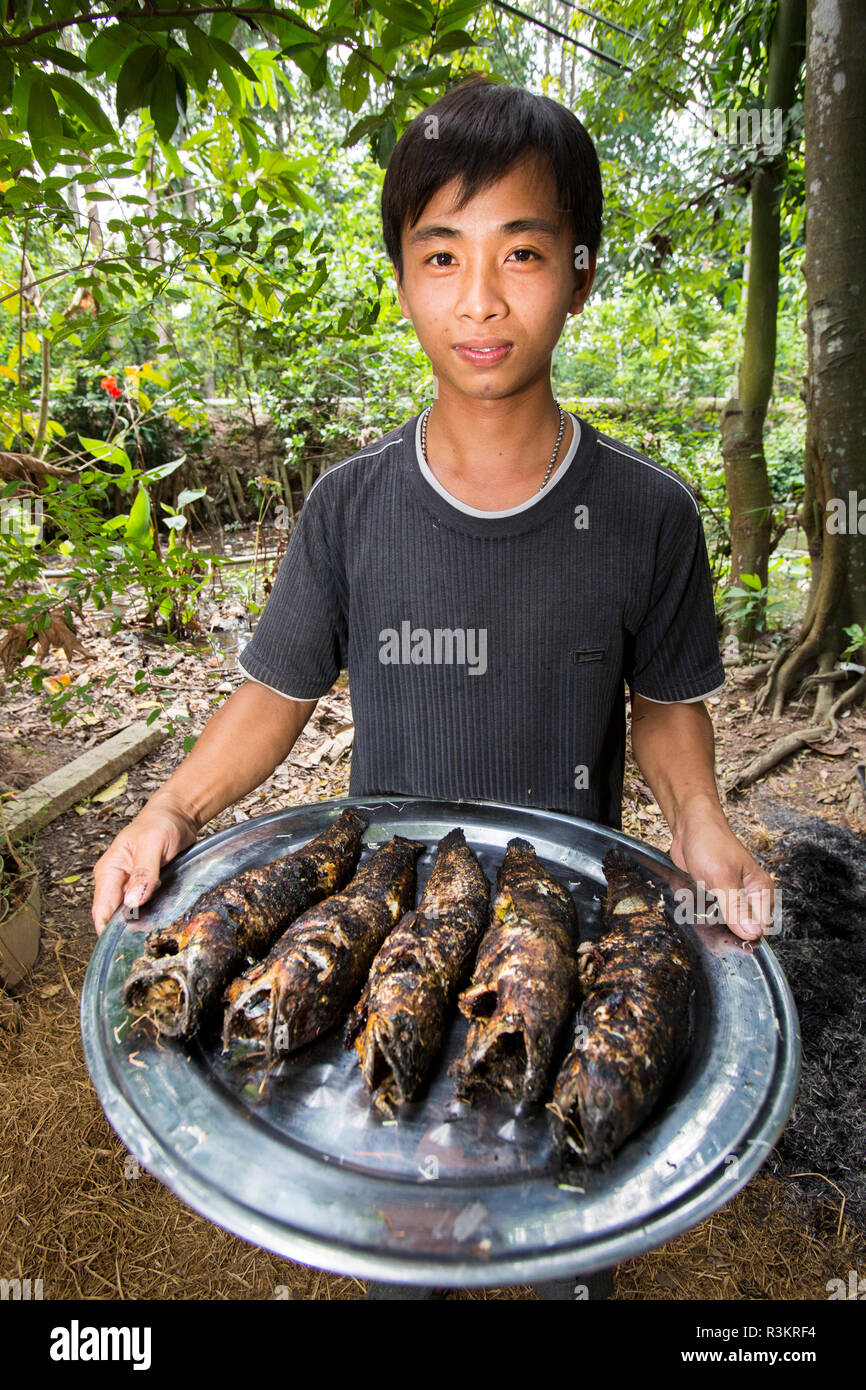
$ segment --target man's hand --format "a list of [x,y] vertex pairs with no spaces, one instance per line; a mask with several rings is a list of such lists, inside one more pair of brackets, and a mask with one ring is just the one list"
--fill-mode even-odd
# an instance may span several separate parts
[[672,831],[671,859],[718,898],[727,926],[743,940],[754,940],[773,928],[774,883],[736,838],[725,817],[717,791],[714,772],[714,738],[711,720],[703,702],[655,702],[634,692],[632,699],[632,744],[635,757]]
[[97,935],[101,934],[113,914],[123,902],[126,907],[136,908],[149,899],[158,885],[161,866],[195,842],[197,827],[189,815],[164,795],[157,794],[119,834],[94,866],[95,889],[92,906],[92,914]]
[[724,819],[720,822],[704,818],[683,826],[671,845],[670,854],[675,863],[718,899],[725,920],[731,931],[745,940],[756,940],[773,929],[774,897],[774,882],[737,839]]

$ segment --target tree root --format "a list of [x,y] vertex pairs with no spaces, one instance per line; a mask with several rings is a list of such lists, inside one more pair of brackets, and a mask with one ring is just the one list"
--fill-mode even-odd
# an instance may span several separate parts
[[836,737],[839,731],[836,717],[844,708],[857,702],[866,692],[866,674],[835,700],[823,722],[785,735],[779,739],[767,750],[755,758],[725,783],[726,793],[743,790],[754,783],[788,757],[815,743],[824,742]]

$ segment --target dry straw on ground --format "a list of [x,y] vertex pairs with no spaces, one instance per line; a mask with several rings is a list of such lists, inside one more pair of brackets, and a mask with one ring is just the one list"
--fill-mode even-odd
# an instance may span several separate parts
[[[131,1160],[105,1120],[84,1065],[78,1026],[78,999],[91,942],[82,924],[73,937],[50,928],[32,983],[18,1003],[18,1026],[0,1030],[0,1108],[4,1117],[0,1151],[3,1214],[0,1235],[4,1277],[42,1277],[46,1297],[160,1299],[351,1299],[363,1296],[362,1282],[306,1268],[257,1249],[200,1218]],[[825,1298],[827,1281],[861,1265],[865,1253],[862,1230],[839,1221],[839,1200],[826,1206],[821,1227],[802,1220],[784,1183],[764,1172],[724,1210],[666,1247],[623,1265],[616,1273],[616,1299],[683,1299]],[[451,1291],[448,1297],[460,1299],[535,1298],[530,1288]]]

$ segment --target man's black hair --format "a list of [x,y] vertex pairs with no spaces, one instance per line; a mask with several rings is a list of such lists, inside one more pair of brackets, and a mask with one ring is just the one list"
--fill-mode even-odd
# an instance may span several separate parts
[[580,121],[568,109],[553,100],[501,82],[481,73],[471,74],[414,118],[395,146],[388,163],[381,198],[384,242],[402,283],[403,271],[401,240],[403,228],[411,229],[436,191],[456,177],[462,180],[456,211],[460,210],[480,191],[504,176],[518,161],[534,151],[548,157],[555,180],[560,209],[571,216],[575,246],[585,245],[590,253],[597,252],[601,237],[603,195],[599,162],[593,141]]

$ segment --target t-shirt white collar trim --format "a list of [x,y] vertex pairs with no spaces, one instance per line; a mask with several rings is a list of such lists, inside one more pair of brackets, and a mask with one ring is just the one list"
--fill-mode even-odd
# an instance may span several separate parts
[[570,412],[564,412],[573,422],[573,437],[566,454],[543,489],[538,491],[531,497],[512,508],[497,510],[490,510],[472,507],[448,492],[429,467],[423,456],[421,445],[421,425],[424,411],[418,415],[415,436],[415,450],[418,466],[424,478],[444,500],[456,509],[472,517],[494,519],[507,518],[524,512],[548,495],[566,473],[576,453],[580,440],[580,421]]

